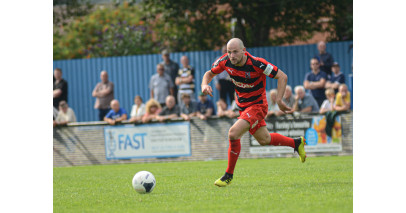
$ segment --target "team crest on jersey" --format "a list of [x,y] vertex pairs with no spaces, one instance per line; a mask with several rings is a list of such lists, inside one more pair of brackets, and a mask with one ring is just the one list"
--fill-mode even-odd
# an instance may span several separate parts
[[250,72],[246,72],[245,75],[246,78],[250,79],[251,77]]

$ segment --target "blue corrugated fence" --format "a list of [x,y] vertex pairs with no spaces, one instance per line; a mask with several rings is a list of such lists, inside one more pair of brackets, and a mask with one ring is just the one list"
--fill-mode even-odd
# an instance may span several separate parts
[[[68,103],[75,111],[78,121],[94,121],[98,119],[97,112],[93,107],[95,99],[91,95],[93,88],[100,80],[100,71],[105,70],[108,72],[110,81],[114,82],[115,86],[115,98],[119,100],[121,104],[129,113],[133,104],[133,99],[135,95],[140,95],[146,102],[150,97],[150,93],[148,87],[149,81],[151,76],[156,73],[156,64],[162,61],[161,55],[157,54],[143,55],[116,57],[96,58],[90,59],[56,60],[52,63],[54,68],[58,67],[62,69],[63,77],[68,83]],[[255,56],[261,57],[276,65],[288,75],[288,84],[293,87],[297,85],[302,84],[305,74],[310,71],[310,67],[309,60],[318,52],[316,45],[305,45],[274,47],[269,47],[247,48],[248,52]],[[180,61],[181,56],[185,55],[189,57],[190,64],[195,68],[196,95],[200,92],[200,86],[203,75],[211,66],[215,59],[221,55],[221,51],[199,51],[197,52],[179,52],[170,54],[170,58],[181,66]],[[327,44],[327,51],[333,55],[334,60],[340,64],[341,70],[345,75],[347,84],[350,83],[349,75],[352,71],[353,52],[349,47],[353,41],[347,41],[345,42],[332,42]],[[267,90],[276,87],[276,80],[267,79]],[[213,99],[218,101],[219,93],[215,90]]]

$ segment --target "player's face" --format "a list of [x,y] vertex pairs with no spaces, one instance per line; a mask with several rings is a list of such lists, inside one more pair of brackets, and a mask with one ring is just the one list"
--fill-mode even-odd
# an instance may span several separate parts
[[231,62],[234,65],[242,65],[244,53],[245,53],[244,49],[239,46],[238,44],[234,43],[227,46],[227,52]]

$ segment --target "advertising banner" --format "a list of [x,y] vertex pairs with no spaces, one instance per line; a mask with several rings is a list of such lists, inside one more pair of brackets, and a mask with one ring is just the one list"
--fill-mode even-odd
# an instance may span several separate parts
[[190,122],[175,122],[177,123],[153,124],[148,124],[133,126],[135,125],[113,126],[105,127],[104,131],[106,158],[107,160],[116,159],[147,158],[168,157],[191,156],[190,126]]
[[[290,116],[274,117],[266,121],[269,132],[275,132],[290,137],[295,137],[304,136],[307,144],[305,147],[306,152],[338,152],[342,151],[342,135],[341,120],[340,116],[336,116],[329,124],[325,115],[301,115],[299,116]],[[268,146],[261,146],[251,134],[250,137],[250,154],[268,154],[291,153],[295,151],[290,147]],[[326,128],[328,124],[331,128],[331,132],[327,135]]]

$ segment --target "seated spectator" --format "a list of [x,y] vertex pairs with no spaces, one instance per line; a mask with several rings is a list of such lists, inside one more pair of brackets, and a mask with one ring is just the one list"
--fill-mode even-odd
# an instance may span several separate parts
[[287,106],[292,108],[294,104],[295,100],[295,99],[292,94],[292,90],[291,86],[287,85],[285,91],[284,95],[282,99],[283,101]]
[[294,110],[298,112],[312,112],[317,113],[319,112],[319,108],[317,103],[315,99],[310,95],[305,93],[305,91],[304,87],[299,85],[295,87],[295,99]]
[[145,113],[145,105],[143,102],[142,98],[138,95],[134,97],[134,104],[132,107],[131,113],[130,114],[131,118],[130,118],[129,122],[140,122],[142,119],[142,117]]
[[328,80],[326,82],[325,88],[331,88],[335,90],[335,93],[337,93],[340,85],[345,83],[345,78],[344,74],[340,72],[340,67],[338,63],[336,62],[334,62],[332,68],[332,74],[328,76]]
[[120,107],[119,101],[115,99],[113,99],[110,104],[111,109],[106,115],[104,118],[104,122],[105,121],[111,125],[114,125],[120,123],[125,120],[127,119],[127,113],[125,109]]
[[218,113],[216,114],[220,117],[224,117],[225,116],[229,118],[234,118],[239,116],[239,108],[236,103],[235,101],[236,99],[236,95],[234,92],[234,98],[232,102],[230,107],[226,108],[227,105],[226,104],[223,99],[220,99],[217,103],[217,109]]
[[56,125],[65,125],[68,123],[72,122],[76,122],[76,117],[74,111],[70,108],[66,102],[66,101],[63,100],[59,102],[59,110],[57,116],[55,120]]
[[148,123],[152,121],[150,120],[156,119],[159,114],[161,111],[161,105],[154,99],[150,99],[146,104],[146,112],[143,116],[142,119],[142,123]]
[[331,88],[327,88],[325,94],[327,98],[324,102],[323,102],[319,112],[321,114],[323,114],[329,111],[333,111],[334,109],[334,105],[335,93],[333,89]]
[[318,59],[314,58],[313,57],[310,61],[312,71],[306,74],[303,85],[305,89],[308,89],[313,97],[317,102],[318,106],[320,107],[322,103],[326,98],[324,92],[325,94],[325,83],[327,79],[327,74],[324,72],[320,71],[320,67]]
[[166,97],[165,104],[167,104],[163,108],[162,110],[157,117],[157,120],[161,122],[163,122],[170,119],[178,118],[180,115],[180,110],[179,106],[176,105],[176,101],[174,97],[175,96],[170,95]]
[[337,111],[346,111],[350,109],[351,103],[351,97],[347,87],[346,84],[341,84],[339,88],[339,91],[336,96],[335,104],[334,109]]
[[201,92],[199,96],[199,101],[197,105],[197,115],[200,119],[205,120],[209,117],[216,114],[213,102],[211,100],[206,97],[208,96]]
[[190,94],[184,93],[181,97],[180,112],[181,112],[180,116],[185,120],[189,120],[192,118],[190,117],[196,116],[197,107],[197,103],[195,101],[191,100],[191,98]]
[[150,93],[150,98],[153,99],[157,100],[160,104],[160,106],[165,106],[165,100],[168,95],[174,95],[174,88],[176,88],[171,78],[172,77],[165,73],[165,69],[163,64],[158,64],[156,67],[157,73],[151,76],[149,85]]
[[270,92],[270,98],[268,102],[268,111],[266,117],[267,118],[269,118],[271,116],[279,116],[283,114],[284,114],[279,108],[278,104],[276,102],[277,94],[277,90],[275,89],[271,89]]

